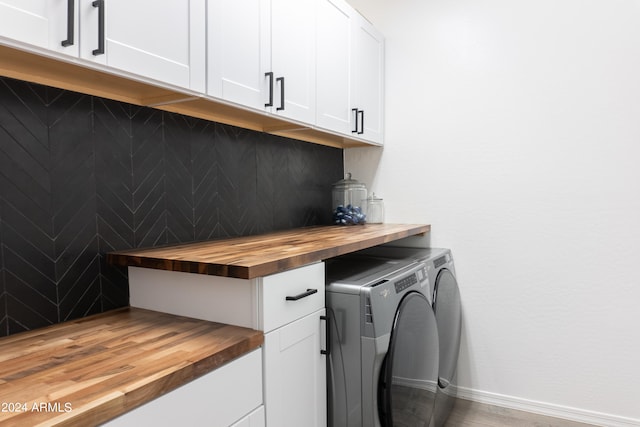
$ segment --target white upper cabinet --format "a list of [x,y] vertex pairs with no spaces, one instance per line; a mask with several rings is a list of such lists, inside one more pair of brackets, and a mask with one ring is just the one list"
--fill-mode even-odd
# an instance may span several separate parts
[[315,122],[315,111],[316,51],[315,47],[316,33],[316,8],[317,0],[271,0],[271,38],[272,42],[271,47],[272,69],[275,80],[272,111],[279,115],[312,124]]
[[140,0],[81,0],[79,9],[81,34],[80,55],[83,59],[181,87],[203,92],[205,88],[205,24],[205,0],[164,0],[160,2],[152,2]]
[[316,80],[317,98],[316,124],[320,127],[344,134],[349,134],[352,129],[352,109],[351,68],[351,59],[352,17],[354,12],[348,4],[342,0],[320,0],[318,5],[317,48],[317,76]]
[[207,54],[208,60],[207,93],[212,96],[246,106],[255,109],[264,110],[268,95],[265,74],[271,69],[270,52],[271,39],[266,35],[270,34],[270,2],[266,0],[208,0],[207,14],[208,38]]
[[0,35],[11,44],[26,48],[34,47],[43,48],[53,52],[70,56],[165,83],[201,92],[205,92],[206,42],[205,0],[165,0],[156,3],[139,0],[0,0]]
[[[333,143],[336,134],[367,143],[383,144],[383,92],[384,42],[382,36],[344,0],[165,0],[158,2],[138,0],[0,0],[0,44],[10,46],[176,91],[175,101],[208,94],[211,101],[223,100],[261,114],[247,117],[237,108],[240,127],[247,120],[260,121],[260,115],[274,115],[292,123],[290,128],[312,128],[330,136]],[[150,96],[144,104],[153,105],[157,102]]]
[[317,48],[317,126],[352,137],[379,144],[383,143],[384,38],[375,28],[343,0],[320,0],[318,15]]
[[316,0],[238,0],[231,2],[224,0],[208,0],[208,94],[213,96],[249,107],[270,112],[277,115],[311,124],[315,122],[315,10]]
[[52,50],[75,56],[78,56],[78,41],[76,31],[78,27],[77,10],[77,0],[0,0],[0,36],[12,44],[31,46]]
[[381,145],[383,141],[384,87],[384,37],[372,25],[358,14],[354,20],[352,78],[354,116],[356,122],[353,130],[357,130],[353,135]]

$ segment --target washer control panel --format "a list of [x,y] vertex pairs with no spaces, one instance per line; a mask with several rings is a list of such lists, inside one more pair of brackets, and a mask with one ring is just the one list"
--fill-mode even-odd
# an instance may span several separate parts
[[418,283],[418,280],[415,273],[412,274],[394,283],[396,293],[399,293],[405,290],[415,284]]

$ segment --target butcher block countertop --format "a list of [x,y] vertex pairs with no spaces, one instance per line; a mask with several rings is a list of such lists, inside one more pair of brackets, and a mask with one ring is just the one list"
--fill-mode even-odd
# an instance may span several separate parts
[[122,266],[133,266],[247,279],[265,276],[348,253],[411,236],[430,232],[430,225],[416,224],[367,224],[354,226],[315,226],[257,235],[163,247],[112,252],[107,255],[107,261],[112,264]]
[[197,378],[262,345],[264,333],[250,329],[132,308],[124,308],[11,336],[0,339],[0,425],[23,426],[49,425],[62,426],[87,426],[102,423]]

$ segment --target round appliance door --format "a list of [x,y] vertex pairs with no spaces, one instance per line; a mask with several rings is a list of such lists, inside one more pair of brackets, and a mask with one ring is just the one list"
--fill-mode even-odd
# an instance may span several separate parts
[[461,323],[461,310],[460,295],[456,279],[452,272],[446,268],[439,271],[435,282],[433,304],[433,309],[438,327],[440,360],[438,378],[438,383],[441,388],[446,388],[453,380],[456,370],[460,345]]
[[413,291],[406,294],[400,302],[396,312],[390,337],[390,344],[380,373],[378,389],[378,410],[382,426],[407,427],[428,426],[433,415],[437,383],[439,354],[437,328],[433,311],[425,296],[418,292]]

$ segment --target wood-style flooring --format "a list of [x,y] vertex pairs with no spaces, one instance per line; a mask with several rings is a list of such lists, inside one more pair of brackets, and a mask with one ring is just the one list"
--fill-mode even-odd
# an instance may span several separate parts
[[444,427],[496,427],[500,426],[519,427],[593,427],[593,425],[572,421],[496,406],[474,402],[462,399],[457,399],[454,407]]

